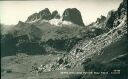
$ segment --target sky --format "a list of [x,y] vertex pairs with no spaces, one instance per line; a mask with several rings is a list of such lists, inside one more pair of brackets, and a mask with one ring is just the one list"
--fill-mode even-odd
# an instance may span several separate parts
[[6,1],[0,1],[0,23],[6,24],[7,25],[16,24],[20,21],[26,21],[27,17],[36,12],[37,13],[45,8],[49,8],[51,12],[57,9],[61,16],[62,14],[66,8],[78,8],[76,9],[80,10],[83,20],[85,24],[86,25],[90,24],[92,22],[96,21],[96,19],[102,15],[107,16],[108,12],[111,10],[116,10],[119,6],[119,4],[123,1],[121,0],[40,0],[34,1],[36,0],[31,1],[29,0],[25,0],[19,1],[17,0],[13,1],[10,0]]

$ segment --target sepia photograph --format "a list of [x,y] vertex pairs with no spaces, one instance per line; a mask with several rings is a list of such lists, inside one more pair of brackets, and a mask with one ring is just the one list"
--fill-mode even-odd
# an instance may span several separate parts
[[1,47],[1,79],[128,79],[128,31],[127,22],[128,24],[127,17],[127,0],[0,0],[0,37],[1,43],[0,41]]

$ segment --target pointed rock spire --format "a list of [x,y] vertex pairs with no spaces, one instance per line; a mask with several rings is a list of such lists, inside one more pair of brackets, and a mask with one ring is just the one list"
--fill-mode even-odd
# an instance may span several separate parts
[[75,24],[82,26],[84,26],[84,25],[81,14],[79,10],[75,8],[69,8],[65,10],[62,16],[64,18],[61,20],[65,21],[69,21]]

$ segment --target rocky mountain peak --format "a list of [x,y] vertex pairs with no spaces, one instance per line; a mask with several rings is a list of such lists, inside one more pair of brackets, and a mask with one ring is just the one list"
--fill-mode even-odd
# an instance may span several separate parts
[[106,22],[106,27],[110,28],[118,26],[123,20],[124,16],[125,18],[127,14],[127,0],[123,0],[123,1],[120,5],[117,11],[110,11],[108,14]]
[[45,8],[45,9],[39,12],[39,17],[40,15],[41,19],[50,20],[51,18],[51,13],[48,8]]
[[118,11],[123,10],[121,9],[127,10],[127,0],[123,0],[123,1],[120,5],[118,9]]
[[69,21],[75,24],[77,24],[81,26],[85,26],[84,25],[81,14],[79,10],[75,8],[69,8],[65,10],[62,16],[64,18],[61,20],[65,21]]
[[62,21],[60,22],[66,21],[70,22],[74,24],[81,25],[79,26],[84,26],[84,25],[81,14],[79,10],[75,8],[67,8],[64,12],[62,16],[62,20],[61,17],[58,11],[56,10],[55,10],[51,13],[48,8],[46,8],[44,9],[38,13],[35,13],[28,17],[27,21],[25,22],[35,22],[39,20],[47,20],[58,19],[58,21]]
[[119,20],[120,19],[124,18],[125,15],[127,15],[127,0],[123,0],[123,1],[120,5],[118,9],[115,13],[116,13],[115,18],[116,16]]
[[60,19],[60,16],[57,10],[56,10],[52,12],[51,17],[52,19],[56,18],[54,19]]
[[106,17],[102,15],[101,14],[100,18],[97,18],[96,23],[99,23],[97,24],[104,22],[106,19]]
[[23,23],[25,22],[19,21],[17,25],[17,26],[21,26],[25,24]]
[[111,28],[113,27],[113,23],[115,19],[115,11],[111,10],[110,12],[109,10],[106,20],[106,27]]
[[44,20],[42,19],[46,20],[50,20],[51,18],[51,13],[48,8],[46,8],[44,9],[38,13],[35,13],[29,16],[26,22],[30,22],[35,21],[41,19],[39,20]]

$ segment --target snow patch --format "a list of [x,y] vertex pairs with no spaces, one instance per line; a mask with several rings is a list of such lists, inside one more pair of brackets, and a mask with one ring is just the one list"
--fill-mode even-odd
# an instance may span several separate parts
[[26,20],[26,23],[34,23],[39,21],[41,19],[35,19],[37,20],[29,21],[27,22]]
[[51,24],[52,25],[56,26],[69,25],[74,24],[72,22],[68,21],[62,21],[62,18],[58,19],[54,19],[48,20],[43,20],[37,19],[33,21],[25,22],[28,23],[35,23],[39,21],[42,23],[47,22]]
[[63,21],[62,24],[69,25],[71,25],[73,23],[69,21]]
[[53,25],[59,26],[62,22],[62,20],[60,19],[51,19],[53,20],[49,20],[49,22],[52,26]]
[[71,25],[72,23],[73,22],[66,21],[62,21],[62,19],[51,19],[53,20],[49,20],[49,23],[52,25],[58,26],[67,25]]

